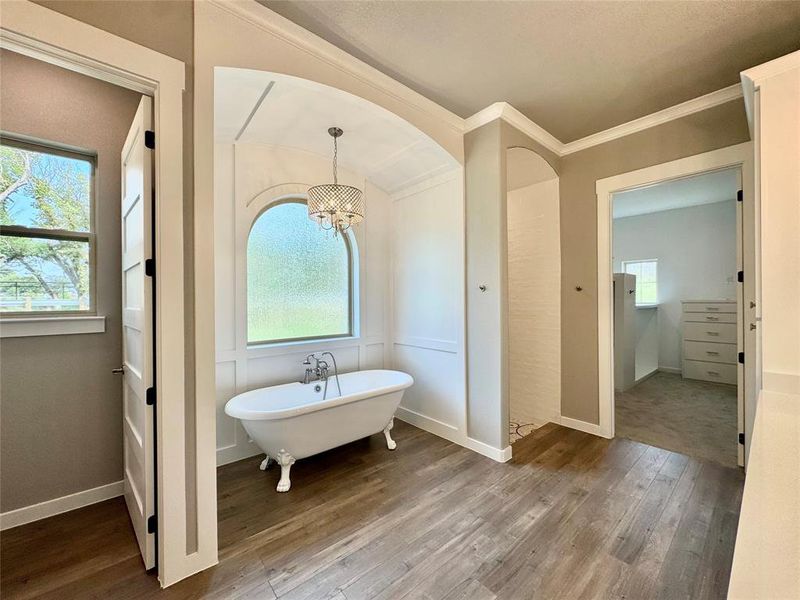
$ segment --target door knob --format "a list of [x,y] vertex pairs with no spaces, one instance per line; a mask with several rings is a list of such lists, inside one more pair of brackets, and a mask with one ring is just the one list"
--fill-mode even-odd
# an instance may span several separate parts
[[124,374],[125,370],[124,364],[122,367],[112,369],[112,373],[115,374]]

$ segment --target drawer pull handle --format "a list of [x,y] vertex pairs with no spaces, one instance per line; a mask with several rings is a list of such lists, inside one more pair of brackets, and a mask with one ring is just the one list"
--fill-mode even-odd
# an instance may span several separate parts
[[707,306],[706,309],[708,311],[719,311],[719,307],[717,307]]
[[712,376],[719,376],[719,372],[715,371],[707,371],[707,375],[708,374]]
[[711,336],[719,336],[719,334],[718,332],[708,331],[706,333]]
[[719,354],[719,352],[715,351],[707,351],[705,352],[709,355],[718,356]]
[[719,321],[719,317],[713,316],[707,316],[706,319],[710,321]]

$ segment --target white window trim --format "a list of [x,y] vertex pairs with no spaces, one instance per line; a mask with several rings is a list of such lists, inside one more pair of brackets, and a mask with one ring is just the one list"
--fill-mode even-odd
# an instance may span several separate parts
[[63,316],[51,317],[41,316],[0,319],[0,338],[12,338],[60,335],[105,333],[105,316],[87,315],[80,316]]

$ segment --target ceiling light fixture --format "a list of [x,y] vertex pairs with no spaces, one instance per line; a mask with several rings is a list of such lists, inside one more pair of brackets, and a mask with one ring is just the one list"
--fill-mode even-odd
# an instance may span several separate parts
[[323,230],[333,230],[335,236],[347,230],[353,225],[360,223],[364,218],[365,212],[362,191],[352,186],[338,184],[337,161],[338,148],[337,139],[343,135],[343,129],[336,127],[330,127],[327,132],[333,137],[334,148],[333,157],[333,183],[313,186],[308,191],[308,209],[309,217],[318,223]]

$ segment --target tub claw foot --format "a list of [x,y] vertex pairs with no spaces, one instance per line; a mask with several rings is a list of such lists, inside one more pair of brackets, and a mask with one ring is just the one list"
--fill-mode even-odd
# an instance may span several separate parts
[[288,492],[291,486],[290,475],[290,470],[295,461],[294,457],[284,450],[281,450],[276,458],[276,462],[281,466],[281,476],[276,489],[277,492]]
[[267,455],[266,457],[261,463],[259,467],[260,470],[264,471],[269,468],[270,462],[271,462],[271,458]]
[[388,449],[391,450],[395,450],[397,446],[396,442],[391,438],[390,431],[393,427],[394,419],[392,418],[384,429],[383,432],[385,436]]

